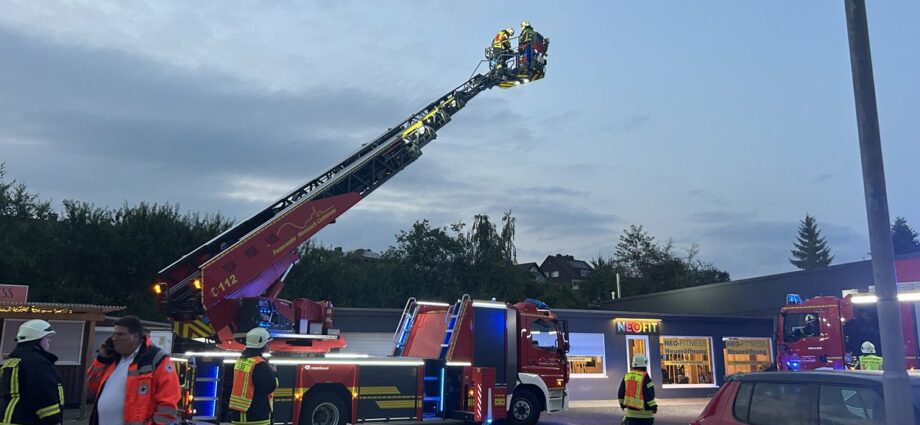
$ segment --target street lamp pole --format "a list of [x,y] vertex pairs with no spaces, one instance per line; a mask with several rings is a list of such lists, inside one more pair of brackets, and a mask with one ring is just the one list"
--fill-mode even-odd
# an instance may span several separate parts
[[877,110],[866,13],[865,0],[845,0],[846,15],[863,176],[873,274],[878,300],[878,312],[882,350],[884,361],[883,386],[887,424],[914,424],[914,418],[909,377],[906,371],[905,354],[897,292],[893,252]]

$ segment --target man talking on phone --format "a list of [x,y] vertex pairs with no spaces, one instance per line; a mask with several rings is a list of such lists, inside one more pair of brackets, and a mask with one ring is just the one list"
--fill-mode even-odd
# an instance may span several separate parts
[[90,420],[90,425],[111,425],[144,424],[167,425],[176,421],[178,402],[181,396],[179,380],[172,361],[164,351],[153,345],[145,334],[140,320],[135,317],[124,317],[115,322],[112,336],[97,351],[97,357],[89,371],[89,382],[90,392],[95,395],[96,402]]

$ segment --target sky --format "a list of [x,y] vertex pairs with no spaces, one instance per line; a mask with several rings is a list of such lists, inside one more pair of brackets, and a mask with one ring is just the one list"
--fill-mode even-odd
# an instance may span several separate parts
[[[313,238],[322,245],[383,250],[395,243],[395,235],[423,218],[439,228],[486,213],[496,221],[509,209],[517,219],[518,262],[537,261],[558,252],[584,259],[613,256],[618,237],[631,225],[641,225],[660,242],[672,241],[679,254],[696,245],[699,257],[739,279],[794,270],[788,260],[798,226],[806,214],[815,216],[838,264],[868,258],[868,236],[843,1],[631,1],[524,2],[444,1],[255,2],[181,1],[124,2],[95,0],[58,2],[4,1],[0,15],[0,158],[8,175],[60,209],[62,200],[74,199],[112,208],[144,202],[179,204],[182,211],[217,213],[242,221],[472,76],[496,30],[527,20],[551,41],[546,79],[508,90],[493,89],[478,96],[426,148],[421,158]],[[869,22],[890,212],[920,228],[920,187],[915,180],[920,148],[920,2],[909,0],[869,1]]]

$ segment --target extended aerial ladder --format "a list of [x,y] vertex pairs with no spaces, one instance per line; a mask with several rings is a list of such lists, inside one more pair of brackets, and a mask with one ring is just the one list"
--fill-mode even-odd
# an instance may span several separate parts
[[158,297],[160,307],[174,323],[174,329],[180,337],[199,338],[218,343],[221,348],[242,349],[236,339],[251,328],[258,326],[267,328],[273,335],[272,351],[325,352],[345,345],[332,328],[332,306],[330,302],[299,299],[292,302],[276,298],[282,289],[284,278],[299,259],[299,247],[316,233],[417,159],[425,146],[437,137],[437,132],[477,94],[494,87],[508,88],[543,78],[545,71],[546,46],[541,35],[534,44],[532,61],[521,63],[516,52],[490,61],[489,72],[476,75],[408,117],[315,178],[300,186],[251,217],[233,226],[160,271],[153,288]]

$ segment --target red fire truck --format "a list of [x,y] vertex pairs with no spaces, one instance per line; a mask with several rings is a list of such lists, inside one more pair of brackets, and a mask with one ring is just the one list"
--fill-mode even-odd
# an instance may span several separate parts
[[454,417],[481,424],[507,418],[511,423],[534,424],[542,411],[561,411],[567,404],[565,385],[568,380],[566,327],[542,303],[532,300],[512,305],[490,301],[474,301],[465,296],[452,305],[409,301],[396,335],[393,356],[383,358],[353,357],[336,352],[347,345],[334,326],[331,302],[300,299],[290,301],[277,298],[284,280],[299,258],[298,247],[419,157],[423,149],[473,97],[492,87],[511,88],[544,78],[547,44],[540,42],[529,62],[518,61],[515,54],[490,61],[490,71],[473,77],[361,147],[339,163],[250,218],[239,223],[160,271],[153,286],[160,308],[174,323],[178,368],[184,387],[183,410],[186,420],[219,421],[226,410],[227,370],[243,347],[239,340],[252,328],[263,327],[272,335],[270,363],[276,365],[280,383],[274,399],[274,423],[336,425],[375,420],[442,418]]
[[[854,361],[860,354],[860,346],[865,341],[872,342],[882,357],[876,299],[872,290],[868,292],[845,291],[842,297],[822,296],[804,300],[794,293],[787,296],[786,306],[781,307],[778,320],[776,345],[777,349],[776,363],[779,370],[808,370],[820,368],[842,369],[852,367]],[[907,367],[916,369],[920,364],[920,345],[918,345],[920,316],[920,256],[896,260],[896,269],[899,291],[900,309]]]

